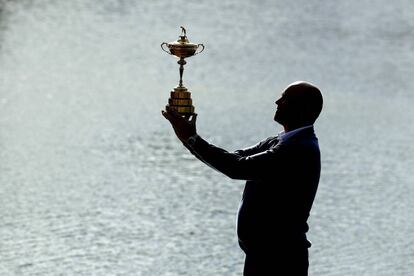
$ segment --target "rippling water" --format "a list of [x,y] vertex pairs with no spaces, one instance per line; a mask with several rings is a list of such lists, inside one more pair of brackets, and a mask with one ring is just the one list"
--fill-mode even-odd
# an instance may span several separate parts
[[235,215],[244,183],[228,179],[198,162],[175,140],[172,130],[159,113],[169,98],[168,92],[178,82],[178,67],[174,59],[161,51],[158,44],[178,38],[180,25],[186,25],[190,41],[206,44],[205,52],[188,60],[183,82],[192,90],[197,113],[199,133],[212,142],[231,150],[242,148],[281,130],[273,121],[274,101],[287,84],[298,79],[310,80],[320,86],[325,95],[325,109],[317,125],[323,157],[322,179],[310,220],[309,237],[313,243],[310,253],[310,275],[414,275],[414,208],[413,145],[414,95],[414,7],[409,0],[388,1],[263,1],[259,4],[249,1],[196,2],[180,1],[98,1],[2,0],[0,7],[0,275],[240,275],[243,267],[243,255],[238,248],[235,233]]

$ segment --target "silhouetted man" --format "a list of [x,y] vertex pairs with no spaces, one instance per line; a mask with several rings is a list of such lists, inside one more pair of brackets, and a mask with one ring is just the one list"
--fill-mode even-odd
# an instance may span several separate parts
[[173,127],[177,136],[190,151],[200,160],[228,176],[234,179],[247,180],[238,214],[237,231],[240,246],[246,255],[244,270],[244,275],[261,276],[286,275],[299,276],[308,274],[308,249],[311,245],[305,236],[308,229],[307,221],[317,189],[320,175],[320,153],[317,139],[314,133],[313,124],[321,112],[323,101],[321,93],[317,87],[307,82],[295,82],[288,86],[276,102],[277,107],[274,120],[284,126],[284,131],[274,137],[270,137],[249,148],[238,150],[232,153],[210,144],[196,134],[196,114],[187,120],[175,112],[162,112],[165,118],[169,120]]

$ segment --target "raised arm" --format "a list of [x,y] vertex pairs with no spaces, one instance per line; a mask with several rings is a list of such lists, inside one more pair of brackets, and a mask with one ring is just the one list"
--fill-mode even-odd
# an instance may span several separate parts
[[283,147],[277,146],[271,149],[248,155],[247,156],[248,150],[242,151],[242,155],[237,153],[240,151],[232,153],[208,143],[199,136],[193,145],[187,147],[195,156],[208,165],[231,178],[235,179],[250,180],[261,180],[275,177],[276,172],[282,168],[285,151]]
[[208,143],[199,136],[192,145],[188,144],[189,138],[196,136],[196,114],[193,115],[191,119],[184,119],[181,115],[174,111],[167,112],[163,111],[162,113],[165,118],[169,120],[177,136],[183,143],[194,155],[207,164],[217,170],[234,179],[256,180],[272,177],[276,170],[281,168],[284,152],[283,148],[276,146],[269,150],[263,151],[264,143],[260,143],[254,147],[232,153]]
[[262,152],[266,149],[267,149],[269,145],[276,137],[270,137],[252,146],[247,148],[234,151],[234,153],[238,155],[243,157],[256,154]]

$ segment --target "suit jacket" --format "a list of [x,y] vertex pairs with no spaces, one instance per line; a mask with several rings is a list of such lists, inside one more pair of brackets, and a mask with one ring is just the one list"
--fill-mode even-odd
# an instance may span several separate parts
[[310,247],[310,243],[305,239],[308,228],[307,220],[313,203],[319,181],[321,165],[320,160],[320,151],[313,127],[302,130],[295,134],[286,141],[280,143],[277,137],[270,137],[252,147],[241,150],[230,152],[210,144],[199,136],[192,147],[187,146],[194,155],[205,163],[233,179],[247,180],[244,190],[238,214],[237,231],[240,246],[245,252],[277,247],[289,246]]

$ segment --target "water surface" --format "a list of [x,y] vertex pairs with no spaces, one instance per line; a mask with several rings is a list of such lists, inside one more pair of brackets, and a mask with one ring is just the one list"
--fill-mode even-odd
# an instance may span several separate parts
[[310,80],[321,87],[325,98],[325,108],[316,126],[323,157],[321,182],[310,220],[310,275],[414,275],[414,206],[413,147],[414,91],[414,7],[409,0],[388,1],[263,1],[259,4],[249,1],[196,2],[180,1],[34,1],[0,1],[0,260],[1,275],[241,275],[244,260],[235,235],[236,212],[244,183],[226,178],[200,163],[174,138],[172,130],[160,114],[168,99],[170,89],[178,83],[178,66],[173,58],[161,51],[159,43],[177,39],[180,24],[186,26],[190,41],[206,44],[205,52],[188,60],[183,81],[192,92],[198,115],[198,131],[206,139],[229,150],[239,149],[280,131],[280,127],[272,121],[276,99],[287,84],[298,79]]

